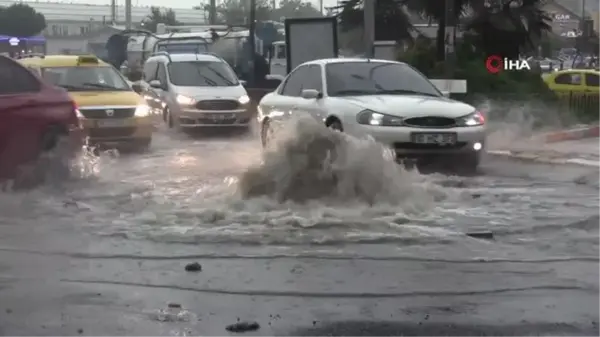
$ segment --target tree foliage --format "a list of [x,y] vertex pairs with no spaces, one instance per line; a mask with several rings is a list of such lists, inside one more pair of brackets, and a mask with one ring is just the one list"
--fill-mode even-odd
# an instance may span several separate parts
[[317,17],[321,17],[322,13],[309,2],[300,0],[281,0],[278,7],[274,10],[272,12],[270,16],[272,20],[279,20],[282,18],[300,18]]
[[[217,16],[220,23],[231,25],[249,25],[250,1],[246,0],[226,0],[217,6]],[[256,20],[260,21],[270,19],[271,9],[267,0],[256,0]]]
[[[281,0],[277,8],[273,9],[270,5],[272,1],[266,0],[256,0],[256,20],[261,21],[272,20],[279,21],[283,18],[312,17],[318,17],[323,15],[310,2],[301,0]],[[250,10],[250,0],[225,0],[218,5],[216,10],[217,14],[217,23],[232,25],[248,25]],[[210,11],[210,5],[206,4],[207,5],[195,7],[195,9],[202,9],[209,13]]]
[[46,28],[46,23],[44,15],[35,11],[32,7],[22,3],[16,3],[7,7],[0,7],[0,34],[19,37],[27,37],[37,35]]
[[[376,12],[376,39],[388,39],[399,40],[403,37],[408,37],[412,26],[407,11],[437,24],[436,45],[436,56],[439,61],[444,59],[446,41],[447,37],[446,26],[453,23],[461,26],[478,37],[472,41],[487,54],[498,54],[508,57],[513,57],[530,48],[542,37],[542,32],[550,30],[549,17],[541,8],[544,0],[454,0],[454,7],[448,11],[443,0],[378,0]],[[365,0],[345,0],[339,8],[342,28],[347,30],[362,25],[362,5]]]
[[[375,37],[376,40],[388,40],[399,41],[411,38],[412,25],[407,14],[404,10],[400,1],[396,0],[378,0],[376,4]],[[339,17],[342,31],[349,31],[364,24],[364,12],[362,8],[363,0],[348,0],[341,2],[340,6],[333,8],[341,11]]]
[[161,23],[167,25],[177,25],[180,23],[176,19],[176,15],[172,9],[161,10],[159,7],[150,7],[150,13],[142,22],[143,27],[148,30],[152,32],[156,32],[157,25]]

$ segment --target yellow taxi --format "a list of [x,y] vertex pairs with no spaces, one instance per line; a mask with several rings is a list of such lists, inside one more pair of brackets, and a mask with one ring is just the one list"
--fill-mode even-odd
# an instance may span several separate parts
[[559,94],[568,92],[585,93],[593,94],[597,95],[599,92],[599,87],[600,71],[592,69],[568,69],[554,72],[545,75],[543,79],[550,89]]
[[66,89],[72,97],[78,107],[80,113],[79,118],[91,145],[106,147],[144,149],[149,148],[154,130],[153,118],[150,114],[150,110],[143,98],[134,91],[132,87],[118,70],[94,56],[58,55],[47,55],[22,58],[19,62],[42,77],[48,82]]

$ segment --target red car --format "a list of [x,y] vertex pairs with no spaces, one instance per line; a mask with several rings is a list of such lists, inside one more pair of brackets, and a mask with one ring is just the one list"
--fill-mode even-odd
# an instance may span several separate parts
[[55,148],[62,137],[68,137],[68,143],[74,152],[82,148],[84,136],[79,120],[77,108],[73,101],[65,90],[46,83],[32,72],[14,60],[0,55],[0,180],[15,177],[19,166],[36,160],[42,154]]

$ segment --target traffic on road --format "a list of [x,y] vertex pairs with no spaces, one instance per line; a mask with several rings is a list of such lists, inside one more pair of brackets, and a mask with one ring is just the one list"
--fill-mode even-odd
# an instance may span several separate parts
[[[449,98],[420,73],[405,63],[371,59],[320,59],[300,65],[256,103],[227,62],[212,54],[170,53],[162,51],[146,59],[141,82],[129,82],[117,69],[92,56],[30,56],[15,61],[0,56],[0,166],[5,188],[0,197],[0,333],[18,335],[220,335],[247,332],[252,335],[485,335],[552,334],[589,335],[598,334],[598,207],[597,168],[578,166],[550,166],[485,155],[489,120],[472,106]],[[422,165],[442,161],[441,168],[425,174]],[[407,157],[418,166],[403,165]]]

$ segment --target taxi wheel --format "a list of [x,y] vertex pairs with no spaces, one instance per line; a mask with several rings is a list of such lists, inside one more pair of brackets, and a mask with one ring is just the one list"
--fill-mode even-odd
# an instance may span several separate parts
[[167,125],[169,128],[173,128],[175,126],[174,123],[173,117],[169,109],[167,108],[165,108],[165,117]]
[[138,151],[141,152],[145,152],[150,150],[152,139],[150,138],[146,139],[144,139],[139,141],[137,148]]

